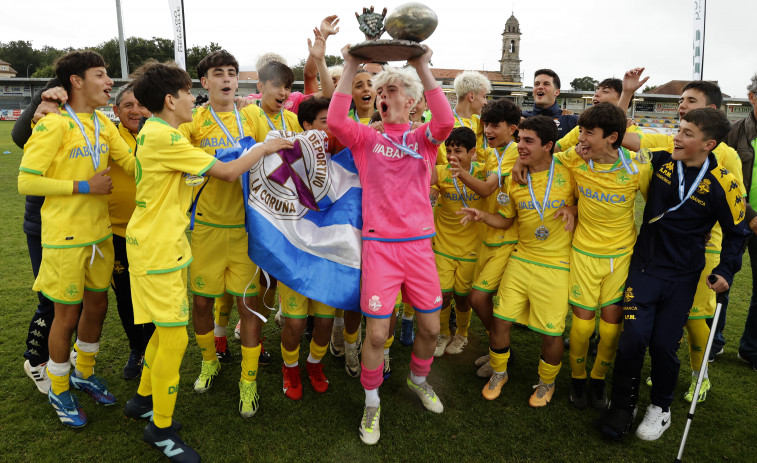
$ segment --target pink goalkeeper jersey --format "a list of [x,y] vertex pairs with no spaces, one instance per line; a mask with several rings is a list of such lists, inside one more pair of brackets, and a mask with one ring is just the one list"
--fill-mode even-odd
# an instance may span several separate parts
[[[433,216],[429,198],[431,167],[435,166],[438,145],[447,138],[454,125],[454,116],[440,87],[426,92],[426,98],[433,117],[431,121],[410,132],[406,140],[407,146],[421,155],[423,159],[415,158],[403,152],[376,130],[356,122],[348,117],[351,95],[335,92],[328,111],[328,127],[332,134],[342,143],[351,149],[363,189],[362,203],[363,221],[362,235],[364,240],[395,241],[407,241],[431,237],[435,234]],[[396,143],[401,144],[403,135],[409,128],[409,124],[385,124],[384,131]]]

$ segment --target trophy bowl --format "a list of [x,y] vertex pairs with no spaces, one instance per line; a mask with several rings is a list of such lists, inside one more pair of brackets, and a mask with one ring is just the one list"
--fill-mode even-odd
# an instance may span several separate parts
[[[429,37],[434,31],[438,24],[437,15],[428,7],[419,3],[406,3],[398,7],[387,17],[385,8],[382,13],[375,13],[373,6],[369,9],[363,7],[363,15],[356,14],[360,28],[367,40],[351,47],[348,52],[352,55],[371,62],[385,63],[391,61],[404,61],[419,57],[425,53],[427,48],[419,43]],[[388,32],[393,39],[379,39],[384,31]]]

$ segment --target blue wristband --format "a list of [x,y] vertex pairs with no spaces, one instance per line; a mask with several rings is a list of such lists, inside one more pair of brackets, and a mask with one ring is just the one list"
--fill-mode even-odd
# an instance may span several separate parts
[[79,181],[78,184],[78,193],[81,194],[87,194],[90,192],[90,188],[88,182],[86,181]]

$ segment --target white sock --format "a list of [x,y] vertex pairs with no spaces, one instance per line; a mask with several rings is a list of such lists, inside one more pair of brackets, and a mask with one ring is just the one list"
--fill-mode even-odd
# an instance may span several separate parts
[[311,355],[313,354],[309,354],[307,360],[307,362],[315,364],[320,363],[321,359],[316,359]]
[[214,336],[217,337],[226,337],[227,335],[227,326],[222,326],[215,324],[214,325]]
[[344,318],[342,317],[334,317],[333,324],[334,327],[344,326]]
[[285,366],[290,368],[293,367],[297,367],[298,365],[298,361],[296,361],[292,364],[291,364],[284,362],[284,364]]
[[383,351],[384,355],[388,355],[390,351],[390,348],[385,348]]
[[71,364],[67,361],[63,363],[57,363],[50,359],[47,363],[47,368],[50,373],[56,376],[64,376],[69,374]]
[[365,407],[379,407],[380,403],[380,400],[378,392],[378,388],[370,390],[365,389]]
[[[696,370],[694,371],[692,371],[692,378],[698,378],[700,371]],[[703,379],[708,379],[708,369],[705,369],[704,375]]]
[[403,313],[402,318],[402,320],[407,320],[412,321],[413,319],[413,315],[404,315]]
[[346,351],[355,351],[357,348],[357,343],[353,343],[345,342],[345,347]]
[[85,342],[77,338],[76,343],[80,351],[90,353],[97,353],[99,350],[99,342],[91,343]]
[[419,376],[415,375],[411,370],[410,374],[410,378],[413,383],[417,385],[421,385],[422,383],[426,381],[427,376]]

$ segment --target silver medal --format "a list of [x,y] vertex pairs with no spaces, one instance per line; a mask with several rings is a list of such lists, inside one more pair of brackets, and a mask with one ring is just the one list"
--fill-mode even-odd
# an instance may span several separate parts
[[193,175],[187,174],[185,181],[186,184],[193,187],[201,185],[204,181],[204,177],[203,176]]
[[543,241],[547,239],[549,236],[549,230],[543,225],[538,226],[535,231],[535,236],[537,240]]
[[505,206],[509,205],[510,201],[510,200],[509,196],[505,193],[501,192],[497,195],[497,201],[501,206]]

